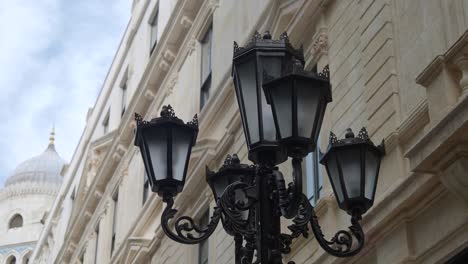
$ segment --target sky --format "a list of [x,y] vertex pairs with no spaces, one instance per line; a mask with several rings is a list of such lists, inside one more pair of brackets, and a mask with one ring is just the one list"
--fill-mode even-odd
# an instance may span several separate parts
[[1,186],[17,165],[27,159],[40,154],[46,149],[51,128],[55,126],[56,137],[55,146],[62,158],[69,162],[77,145],[84,128],[88,109],[93,106],[114,56],[131,14],[131,0],[0,0],[0,182]]

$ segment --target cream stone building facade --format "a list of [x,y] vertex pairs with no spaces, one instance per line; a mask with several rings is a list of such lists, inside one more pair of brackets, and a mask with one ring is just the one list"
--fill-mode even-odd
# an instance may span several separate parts
[[66,163],[58,154],[55,149],[54,140],[54,132],[51,132],[50,142],[45,151],[41,154],[25,161],[18,165],[11,176],[7,178],[5,184],[0,190],[0,264],[31,264],[30,258],[42,231],[47,215],[51,208],[62,183],[62,178],[61,174],[62,170],[66,170]]
[[[384,139],[386,143],[386,154],[382,162],[374,207],[362,218],[367,243],[359,255],[346,259],[339,259],[326,254],[311,237],[293,242],[293,251],[283,259],[302,263],[467,263],[468,229],[468,2],[463,0],[181,0],[134,0],[132,15],[96,103],[88,112],[87,124],[64,178],[64,183],[47,218],[44,230],[32,256],[33,263],[234,263],[234,241],[219,227],[206,244],[190,246],[178,244],[165,237],[160,225],[160,218],[164,205],[159,197],[149,191],[139,150],[134,145],[134,113],[138,112],[148,119],[159,115],[162,105],[171,104],[180,118],[187,120],[199,112],[200,130],[197,143],[192,152],[185,190],[176,198],[176,207],[183,213],[203,221],[215,203],[205,179],[205,165],[218,169],[227,154],[237,153],[243,161],[247,161],[247,152],[231,76],[233,40],[244,46],[256,31],[270,31],[275,38],[285,31],[294,47],[303,46],[307,69],[322,69],[329,65],[333,101],[327,109],[321,135],[321,149],[325,150],[330,129],[342,137],[346,128],[358,129],[365,125],[374,143]],[[348,216],[338,208],[326,174],[313,157],[308,157],[305,166],[307,186],[305,191],[315,205],[319,220],[326,235],[350,225]]]

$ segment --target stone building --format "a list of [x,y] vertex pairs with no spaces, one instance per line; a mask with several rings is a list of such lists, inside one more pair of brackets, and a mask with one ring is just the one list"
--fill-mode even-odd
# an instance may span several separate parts
[[61,172],[66,162],[58,155],[55,149],[54,140],[54,132],[52,132],[49,145],[43,153],[30,159],[25,161],[17,166],[12,175],[6,180],[5,185],[0,191],[0,264],[24,264],[31,263],[30,258],[36,244],[39,239],[42,230],[48,213],[53,204],[62,182]]
[[[286,31],[293,46],[303,46],[307,70],[320,70],[329,65],[333,101],[329,106],[323,123],[320,148],[325,150],[330,129],[342,137],[346,128],[358,129],[365,126],[374,142],[386,141],[386,154],[382,162],[376,199],[373,208],[362,218],[367,242],[360,254],[349,259],[339,259],[326,254],[312,238],[295,241],[291,254],[283,256],[285,262],[292,260],[299,263],[459,263],[468,253],[468,4],[465,0],[145,0],[134,0],[132,15],[96,102],[87,114],[87,124],[65,176],[59,195],[47,217],[46,225],[31,259],[37,263],[234,263],[234,241],[220,227],[206,243],[190,246],[178,244],[165,237],[160,225],[160,218],[164,205],[159,197],[149,191],[139,150],[134,145],[134,113],[138,112],[148,119],[157,116],[163,104],[171,104],[179,117],[188,121],[195,113],[199,113],[200,129],[197,143],[192,152],[185,190],[176,198],[176,208],[202,222],[209,214],[215,202],[205,180],[205,166],[219,168],[227,154],[237,153],[243,161],[247,161],[247,152],[231,76],[233,40],[244,46],[256,31],[270,31],[275,38]],[[349,225],[349,217],[338,208],[325,172],[313,155],[305,159],[306,192],[313,203],[326,236]]]

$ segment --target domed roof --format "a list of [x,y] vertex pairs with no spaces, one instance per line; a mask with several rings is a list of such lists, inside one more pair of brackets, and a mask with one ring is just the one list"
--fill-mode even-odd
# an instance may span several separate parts
[[51,131],[50,142],[46,150],[41,154],[25,161],[17,166],[13,174],[7,179],[5,183],[5,187],[19,183],[26,182],[61,184],[62,182],[62,177],[60,173],[63,166],[66,162],[59,156],[55,149],[54,142],[54,131]]

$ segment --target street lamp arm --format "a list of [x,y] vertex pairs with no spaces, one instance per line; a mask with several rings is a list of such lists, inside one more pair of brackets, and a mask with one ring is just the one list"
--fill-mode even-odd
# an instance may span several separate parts
[[[196,244],[201,242],[207,239],[215,231],[221,217],[222,210],[219,206],[215,206],[213,214],[209,222],[206,227],[201,227],[195,223],[195,222],[191,217],[185,216],[178,217],[174,222],[174,226],[176,233],[172,231],[168,223],[174,218],[178,211],[177,209],[173,209],[174,202],[174,198],[171,196],[168,197],[164,197],[164,201],[167,205],[163,212],[161,219],[161,225],[164,232],[168,237],[177,242],[185,244]],[[198,234],[198,236],[194,236],[193,232]]]
[[325,239],[325,237],[318,222],[318,219],[312,206],[305,195],[303,195],[300,204],[298,213],[293,222],[295,223],[287,227],[292,232],[289,234],[281,234],[281,243],[282,247],[281,249],[283,254],[289,254],[291,250],[290,246],[295,239],[302,235],[303,237],[308,238],[308,223],[310,222],[312,229],[317,241],[322,248],[333,256],[340,257],[348,257],[353,256],[360,252],[364,244],[364,233],[359,222],[360,217],[356,215],[351,218],[351,226],[349,227],[350,231],[342,230],[338,231],[330,240]]
[[330,254],[337,257],[350,257],[355,255],[359,253],[364,245],[365,240],[365,236],[362,228],[359,222],[361,218],[359,214],[354,214],[351,218],[351,226],[349,226],[349,231],[345,230],[340,230],[329,240],[325,239],[324,235],[319,224],[318,219],[313,209],[312,205],[308,202],[312,215],[310,219],[312,230],[318,242],[322,248]]

